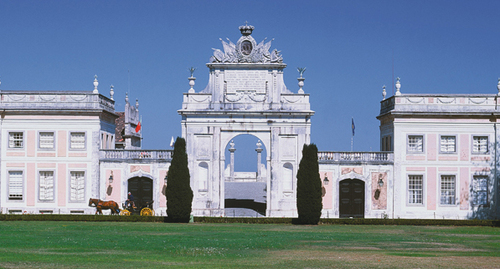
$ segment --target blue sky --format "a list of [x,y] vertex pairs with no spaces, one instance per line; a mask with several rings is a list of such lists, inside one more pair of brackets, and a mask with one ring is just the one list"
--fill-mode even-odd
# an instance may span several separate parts
[[317,113],[312,119],[312,142],[317,144],[320,151],[350,151],[352,116],[356,125],[354,151],[379,151],[379,123],[377,119],[383,85],[387,86],[388,96],[392,95],[393,78],[401,77],[402,93],[496,93],[497,80],[500,75],[500,1],[220,1],[10,1],[0,0],[0,90],[92,90],[94,75],[98,75],[100,92],[109,97],[109,85],[114,85],[117,111],[123,110],[125,94],[128,90],[131,100],[139,99],[140,112],[143,117],[143,149],[169,149],[170,137],[181,136],[180,116],[176,112],[181,108],[182,94],[188,91],[188,67],[197,67],[195,90],[200,91],[206,86],[208,79],[207,63],[213,48],[223,49],[218,38],[228,38],[235,43],[240,36],[238,27],[247,21],[256,28],[252,35],[258,43],[265,38],[274,39],[271,48],[280,50],[287,65],[285,72],[285,82],[290,91],[297,92],[297,67],[306,67],[304,91],[310,94],[311,108]]

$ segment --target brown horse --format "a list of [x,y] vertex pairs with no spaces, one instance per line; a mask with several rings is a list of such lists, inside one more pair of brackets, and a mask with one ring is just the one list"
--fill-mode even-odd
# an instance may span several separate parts
[[89,206],[95,206],[96,208],[96,214],[102,214],[102,209],[109,209],[111,210],[111,214],[119,214],[120,210],[118,204],[115,202],[111,200],[112,201],[103,201],[99,199],[94,199],[90,198],[89,201]]

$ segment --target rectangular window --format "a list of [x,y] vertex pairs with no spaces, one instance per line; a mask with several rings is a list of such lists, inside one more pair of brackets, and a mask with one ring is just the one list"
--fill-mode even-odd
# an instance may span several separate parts
[[455,153],[456,151],[456,137],[454,136],[441,136],[440,143],[440,151],[443,153]]
[[488,204],[488,177],[486,176],[475,176],[473,177],[472,186],[471,203],[475,206],[487,206]]
[[73,149],[85,149],[85,140],[86,142],[85,136],[85,132],[71,132],[70,137],[70,148]]
[[453,175],[443,175],[442,177],[441,175],[440,194],[441,192],[440,201],[441,205],[455,205],[456,195],[456,187],[455,176]]
[[23,198],[23,172],[21,171],[9,171],[9,194],[8,199],[11,200],[22,200]]
[[423,204],[423,175],[409,175],[408,178],[408,203],[411,204]]
[[84,201],[85,199],[84,189],[85,183],[85,172],[81,171],[71,171],[70,174],[71,179],[70,180],[70,200],[73,201]]
[[423,152],[423,136],[419,135],[409,135],[408,138],[408,152],[412,152],[419,153]]
[[472,151],[474,153],[487,153],[488,151],[488,137],[486,136],[473,136],[473,140]]
[[44,201],[53,201],[54,199],[54,172],[52,171],[40,171],[39,174],[39,200]]
[[9,148],[23,148],[23,132],[9,132]]
[[53,149],[54,147],[54,133],[52,132],[40,132],[39,135],[39,148],[42,149]]

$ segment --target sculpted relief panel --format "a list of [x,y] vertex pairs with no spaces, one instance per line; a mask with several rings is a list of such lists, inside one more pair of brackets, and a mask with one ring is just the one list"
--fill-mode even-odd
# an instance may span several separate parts
[[258,93],[266,93],[266,80],[267,70],[225,70],[225,80],[227,84],[227,93],[235,93],[238,91],[254,91]]
[[297,139],[294,135],[290,137],[280,137],[280,156],[282,160],[295,160],[296,156],[296,149]]
[[197,158],[200,159],[206,159],[210,158],[211,152],[211,137],[209,136],[197,136]]

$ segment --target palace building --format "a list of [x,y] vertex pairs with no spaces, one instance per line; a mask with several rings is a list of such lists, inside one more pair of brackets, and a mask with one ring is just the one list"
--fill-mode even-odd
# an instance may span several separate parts
[[[323,218],[429,218],[450,219],[497,218],[499,214],[497,169],[498,161],[497,125],[500,83],[497,94],[403,94],[399,78],[394,96],[387,98],[384,92],[379,115],[375,115],[380,122],[380,152],[340,152],[320,150],[318,154],[320,175],[323,186]],[[181,117],[182,137],[186,139],[192,190],[194,194],[192,207],[194,216],[296,217],[296,178],[303,145],[311,142],[311,116],[320,117],[310,107],[309,94],[304,92],[303,70],[299,70],[298,89],[289,89],[284,82],[283,75],[287,66],[278,50],[271,50],[271,41],[258,42],[252,37],[253,25],[240,26],[241,37],[236,42],[222,41],[222,50],[216,48],[208,64],[208,86],[199,92],[194,89],[195,76],[188,77],[190,88],[184,95],[178,112]],[[99,93],[96,76],[93,91],[84,92],[66,91],[53,92],[39,91],[1,91],[0,154],[0,207],[2,213],[59,214],[95,214],[95,209],[88,206],[89,198],[113,200],[121,204],[131,191],[139,205],[152,201],[156,215],[165,215],[167,174],[171,159],[172,150],[142,150],[138,103],[131,105],[127,96],[124,112],[115,111],[113,89],[109,98]],[[256,155],[243,157],[257,160],[256,172],[235,171],[234,160],[239,145],[233,142],[242,136],[253,137]]]

